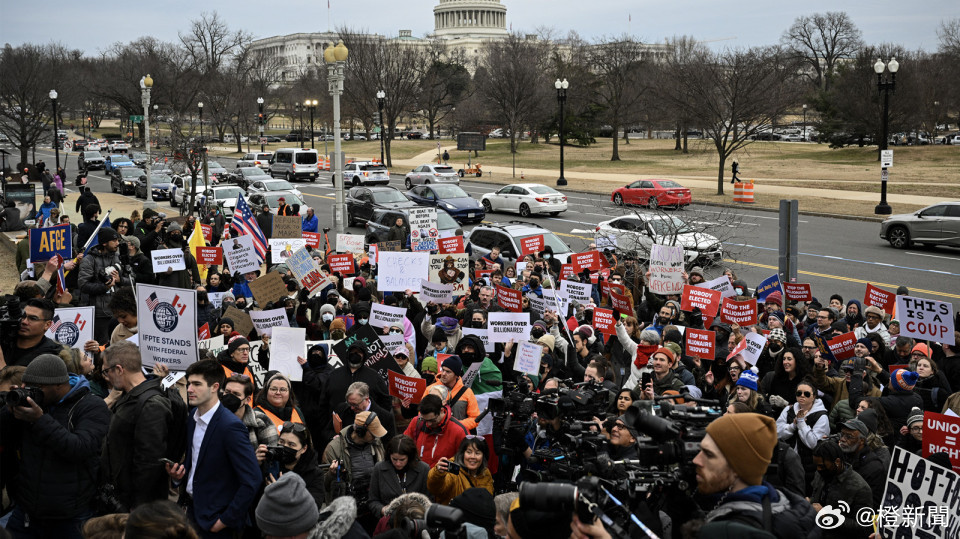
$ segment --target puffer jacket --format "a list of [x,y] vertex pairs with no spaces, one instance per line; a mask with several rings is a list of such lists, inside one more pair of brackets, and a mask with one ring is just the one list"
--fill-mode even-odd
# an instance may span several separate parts
[[434,466],[427,475],[427,487],[437,503],[445,505],[468,489],[473,488],[486,488],[493,496],[494,488],[492,475],[488,468],[484,468],[478,475],[471,474],[464,468],[457,474],[442,472]]
[[[81,260],[78,282],[81,294],[80,302],[84,305],[94,305],[96,317],[110,317],[114,315],[109,307],[110,295],[110,289],[100,281],[98,275],[100,271],[112,265],[120,263],[118,252],[109,253],[101,244],[91,249],[87,255]],[[121,274],[121,278],[117,286],[130,286],[129,277]]]
[[103,400],[90,393],[90,385],[85,378],[77,375],[70,375],[71,390],[59,403],[44,406],[44,414],[32,424],[16,420],[7,407],[3,407],[0,420],[3,430],[3,443],[7,448],[19,447],[21,456],[15,500],[27,515],[43,520],[71,519],[82,516],[89,511],[97,489],[101,450],[110,422],[110,412]]
[[433,433],[424,428],[421,420],[411,421],[404,433],[415,441],[417,446],[420,460],[432,467],[441,457],[453,458],[461,443],[468,433],[463,424],[453,417],[450,409],[446,406],[446,417],[441,423],[439,433]]
[[774,489],[768,482],[757,486],[749,487],[736,492],[727,493],[722,503],[707,514],[706,519],[707,524],[701,530],[701,537],[712,537],[711,528],[724,522],[739,522],[763,530],[763,508],[765,501],[769,503],[772,516],[772,532],[778,539],[804,539],[821,537],[821,530],[815,524],[816,513],[811,505],[802,497],[790,491]]

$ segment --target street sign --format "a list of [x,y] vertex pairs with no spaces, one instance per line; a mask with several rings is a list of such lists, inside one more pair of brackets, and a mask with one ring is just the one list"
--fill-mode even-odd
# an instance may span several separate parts
[[881,168],[887,168],[892,167],[893,161],[893,150],[881,150]]
[[485,151],[486,138],[482,133],[470,132],[463,132],[458,133],[457,142],[457,150],[476,151]]
[[144,115],[130,115],[130,117],[129,118],[131,122],[136,123],[142,123],[144,119]]
[[889,173],[887,169],[883,168],[881,172],[881,181],[883,182],[887,182],[889,177]]

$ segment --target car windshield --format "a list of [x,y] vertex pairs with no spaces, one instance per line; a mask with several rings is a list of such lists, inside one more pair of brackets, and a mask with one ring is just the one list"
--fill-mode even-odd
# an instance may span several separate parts
[[661,180],[657,182],[660,187],[669,188],[682,188],[683,186],[671,180]]
[[294,188],[290,183],[285,180],[276,180],[278,181],[265,182],[266,190],[271,191],[278,191],[293,190]]
[[132,154],[132,158],[135,159],[146,159],[146,154],[141,152],[136,152]]
[[562,193],[560,193],[551,187],[539,185],[535,185],[533,186],[529,186],[526,188],[536,194],[558,195]]
[[236,198],[244,193],[240,188],[234,187],[225,188],[214,190],[214,198],[219,200]]
[[438,230],[445,230],[456,229],[460,227],[460,226],[446,211],[438,209],[437,215],[438,221]]
[[115,162],[118,161],[127,161],[128,159],[127,157],[123,155],[114,154],[110,156],[110,159]]
[[381,191],[371,191],[374,202],[381,203],[386,203],[405,202],[408,200],[401,192],[394,190],[385,190]]
[[693,231],[685,222],[678,218],[671,216],[667,217],[659,217],[649,220],[648,222],[653,229],[656,235],[669,235],[693,232]]
[[382,172],[388,170],[385,166],[378,164],[371,164],[369,165],[362,165],[358,168],[363,171],[371,171]]
[[431,187],[439,199],[461,198],[470,197],[461,187],[454,185],[436,185]]
[[272,208],[279,206],[279,198],[285,198],[285,203],[288,205],[298,204],[302,206],[306,204],[293,193],[284,193],[282,194],[272,194],[264,196],[265,203]]
[[219,163],[214,161],[210,161],[209,163],[208,161],[208,169],[223,169],[223,168]]
[[[555,235],[549,232],[542,233],[544,240],[545,246],[550,246],[555,254],[560,254],[570,252],[572,250]],[[520,245],[520,240],[530,237],[541,235],[542,234],[528,234],[530,235],[519,236],[515,238],[516,242]]]
[[450,166],[444,165],[436,165],[438,166],[434,166],[434,171],[438,173],[453,173],[454,169]]
[[159,183],[170,183],[171,179],[170,177],[164,174],[151,174],[151,183],[155,185]]

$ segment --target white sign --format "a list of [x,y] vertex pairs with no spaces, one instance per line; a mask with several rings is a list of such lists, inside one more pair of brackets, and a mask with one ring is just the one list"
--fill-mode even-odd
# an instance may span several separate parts
[[954,344],[954,318],[953,307],[951,303],[903,295],[897,295],[896,300],[896,317],[900,322],[900,335],[942,343]]
[[684,268],[684,250],[682,246],[668,246],[653,244],[651,250],[650,265],[649,269],[651,273],[649,287],[651,292],[662,295],[681,294],[683,290],[684,282],[682,275]]
[[325,274],[324,274],[316,260],[310,255],[309,248],[306,246],[299,249],[286,259],[287,266],[291,272],[303,288],[309,291],[310,298],[332,284]]
[[241,274],[258,271],[261,265],[259,261],[257,253],[254,247],[254,241],[252,235],[244,235],[221,241],[223,253],[231,272],[240,272]]
[[249,314],[258,334],[271,336],[274,327],[289,327],[289,322],[284,308],[279,308],[275,309],[263,311],[250,311]]
[[583,304],[591,303],[592,283],[581,283],[564,280],[561,283],[561,292],[566,293],[570,300]]
[[599,232],[595,234],[595,245],[598,250],[608,249],[617,249],[617,245],[616,236],[612,234],[604,234]]
[[221,308],[222,304],[222,300],[225,292],[208,292],[207,293],[209,301],[210,301],[213,308],[217,309]]
[[754,366],[759,359],[762,352],[767,341],[767,339],[764,335],[756,333],[748,332],[745,336],[746,347],[741,353],[741,354],[745,361]]
[[270,364],[271,370],[276,370],[286,375],[293,381],[302,381],[303,369],[297,360],[298,356],[305,358],[305,349],[306,345],[304,328],[275,327],[273,331],[273,336],[270,342]]
[[161,385],[164,390],[167,390],[175,384],[182,378],[186,375],[186,371],[172,371],[162,380]]
[[186,269],[184,258],[184,252],[180,249],[159,249],[151,252],[154,273],[165,273],[168,269],[177,270],[182,270]]
[[224,337],[225,336],[221,334],[211,338],[198,341],[198,346],[200,350],[222,350],[225,346]]
[[360,253],[364,251],[364,235],[346,234],[337,234],[336,241],[336,250],[343,253],[347,252],[356,253]]
[[405,342],[405,338],[403,334],[378,334],[378,336],[385,346],[388,351],[393,352],[398,346],[402,346]]
[[432,301],[437,304],[452,303],[454,284],[440,284],[431,282],[425,279],[421,280],[420,295],[420,301],[425,304]]
[[899,447],[894,447],[885,479],[886,483],[882,500],[877,537],[881,539],[903,538],[908,539],[957,537],[960,526],[960,505],[956,502],[960,494],[960,476],[952,470],[943,467]]
[[721,292],[721,298],[730,297],[735,297],[737,294],[730,281],[726,275],[723,275],[715,279],[694,285],[697,286]]
[[491,343],[508,343],[511,339],[515,342],[523,342],[529,340],[530,333],[531,329],[529,313],[517,313],[494,312],[489,313],[488,324],[488,332]]
[[423,239],[439,237],[437,221],[437,212],[436,208],[416,207],[409,209],[409,222],[410,226],[411,242]]
[[475,380],[479,374],[479,371],[482,366],[482,361],[472,363],[463,374],[461,378],[464,387],[470,388]]
[[419,293],[421,281],[428,279],[430,254],[425,252],[399,252],[381,251],[379,254],[377,287],[379,291],[384,292],[388,291],[403,292],[408,289]]
[[137,283],[136,288],[139,344],[143,366],[150,367],[159,362],[168,366],[172,370],[184,370],[198,360],[196,291],[184,289],[149,285]]
[[271,262],[275,264],[285,263],[295,252],[307,245],[307,240],[303,238],[270,238],[269,243],[271,254]]
[[393,326],[404,327],[403,322],[407,309],[405,308],[390,306],[374,302],[371,306],[369,324],[370,326],[380,328]]
[[536,343],[526,342],[521,342],[517,353],[514,368],[515,371],[533,375],[538,375],[542,356],[542,345]]
[[544,302],[544,307],[546,310],[550,310],[561,315],[561,316],[565,315],[568,302],[566,294],[553,288],[544,287],[542,290]]
[[487,329],[481,328],[467,328],[465,327],[460,330],[465,335],[473,335],[481,339],[484,345],[485,352],[488,354],[495,352],[495,344],[489,340],[489,335]]
[[55,310],[51,326],[46,333],[47,337],[65,346],[82,350],[86,342],[93,339],[95,309],[92,305],[88,307],[68,308],[59,308]]
[[886,150],[881,150],[881,168],[891,168],[893,165],[893,150],[888,149]]

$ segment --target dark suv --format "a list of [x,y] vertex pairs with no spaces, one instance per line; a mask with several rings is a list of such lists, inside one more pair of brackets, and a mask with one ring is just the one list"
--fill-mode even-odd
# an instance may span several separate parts
[[544,235],[544,244],[551,247],[555,258],[562,263],[568,263],[570,255],[574,253],[570,247],[552,232],[536,224],[519,221],[511,221],[506,224],[481,224],[473,228],[469,234],[469,240],[472,246],[472,259],[478,259],[489,253],[492,247],[496,246],[500,248],[502,258],[510,265],[515,263],[521,250],[519,240],[533,236]]
[[358,186],[350,189],[346,197],[348,226],[362,225],[370,219],[375,209],[396,209],[416,206],[417,204],[411,201],[400,191],[392,187],[372,187]]
[[[407,208],[399,209],[376,209],[365,225],[365,235],[368,243],[378,243],[386,240],[390,230],[395,224],[397,218],[402,217],[405,223],[409,223],[409,213]],[[460,225],[445,211],[437,208],[438,229],[441,237],[454,236]],[[403,247],[410,247],[406,243]]]

